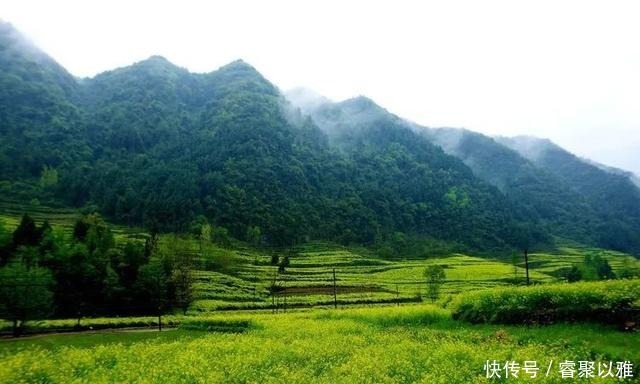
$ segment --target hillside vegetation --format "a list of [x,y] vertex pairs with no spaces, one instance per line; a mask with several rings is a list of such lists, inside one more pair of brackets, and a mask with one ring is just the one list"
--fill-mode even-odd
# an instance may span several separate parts
[[[19,204],[40,203],[50,206],[82,208],[86,212],[98,211],[111,221],[130,227],[142,227],[149,231],[188,233],[205,221],[225,230],[236,239],[247,241],[253,236],[263,246],[288,246],[314,241],[383,247],[393,254],[419,253],[401,244],[444,244],[447,251],[491,254],[552,245],[554,235],[622,251],[638,252],[636,239],[640,224],[637,219],[638,193],[625,187],[620,200],[610,187],[594,189],[593,175],[583,172],[583,183],[540,170],[543,165],[533,163],[495,142],[474,141],[455,151],[425,133],[423,129],[399,119],[363,96],[339,103],[317,102],[314,109],[299,109],[249,64],[239,60],[206,74],[191,73],[158,56],[85,79],[76,79],[7,23],[1,23],[0,38],[0,191],[5,199]],[[499,146],[498,156],[486,158],[462,156],[477,150],[485,153],[490,146]]]

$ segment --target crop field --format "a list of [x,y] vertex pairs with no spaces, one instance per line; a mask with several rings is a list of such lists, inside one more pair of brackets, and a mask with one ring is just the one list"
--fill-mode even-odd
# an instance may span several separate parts
[[[459,254],[444,256],[425,255],[419,259],[383,259],[369,249],[324,243],[310,243],[288,249],[251,248],[238,242],[227,248],[185,237],[188,252],[192,252],[197,261],[194,276],[195,300],[188,313],[207,313],[219,310],[273,309],[282,310],[299,307],[326,306],[363,305],[416,302],[426,300],[426,287],[423,272],[429,265],[438,264],[444,266],[446,277],[440,301],[447,302],[456,294],[480,289],[523,284],[525,277],[524,260],[518,255],[516,261],[500,256],[493,258]],[[533,253],[529,255],[531,283],[540,284],[562,281],[561,272],[584,259],[585,254],[598,253],[604,255],[615,272],[626,264],[640,270],[640,260],[623,253],[590,248],[562,240],[557,250],[551,253]],[[39,223],[47,218],[54,228],[69,234],[80,212],[72,210],[3,202],[0,205],[0,219],[7,229],[16,227],[22,213],[27,212]],[[127,241],[141,241],[148,236],[140,230],[111,225],[117,244],[123,245]],[[278,267],[270,263],[274,254],[281,258],[288,255],[290,263],[283,274],[278,272]],[[175,242],[175,235],[163,235],[160,242],[167,244]],[[336,296],[334,301],[334,283]]]
[[[200,270],[196,272],[196,301],[192,307],[193,311],[205,312],[220,309],[235,309],[270,308],[275,302],[281,309],[285,306],[294,307],[317,305],[330,306],[334,304],[334,274],[335,270],[336,299],[339,305],[387,303],[421,301],[427,293],[423,271],[430,265],[439,264],[445,268],[446,282],[443,287],[443,300],[462,292],[524,283],[525,273],[524,262],[510,263],[503,260],[457,254],[444,257],[431,257],[427,255],[422,259],[396,260],[385,260],[366,250],[352,249],[326,244],[312,244],[286,251],[291,263],[284,273],[278,273],[277,266],[268,265],[271,251],[241,250],[215,250],[225,253],[230,265],[226,272]],[[594,249],[564,248],[555,253],[535,254],[530,255],[530,279],[533,284],[563,281],[558,272],[583,260],[585,252],[600,252]],[[640,267],[640,262],[631,256],[607,251],[605,255],[615,272],[625,263]],[[270,295],[269,288],[275,284],[280,289],[274,297]]]
[[[572,285],[570,291],[564,290],[562,271],[582,261],[585,255],[597,253],[605,257],[615,272],[624,266],[640,267],[640,262],[630,255],[564,242],[553,252],[530,254],[530,278],[535,287],[524,288],[525,265],[521,258],[490,257],[460,254],[403,259],[384,259],[369,249],[314,242],[288,249],[255,248],[236,242],[226,248],[190,237],[180,237],[184,251],[192,253],[196,261],[193,273],[195,299],[186,314],[163,315],[164,332],[157,332],[158,317],[86,318],[33,321],[27,326],[49,334],[0,341],[0,383],[213,383],[478,383],[501,381],[486,378],[485,362],[535,361],[540,369],[535,380],[521,372],[518,377],[501,378],[507,382],[565,383],[557,367],[561,361],[628,362],[637,368],[640,363],[640,333],[623,333],[613,324],[556,322],[551,325],[486,324],[504,319],[518,319],[521,303],[535,307],[539,294],[547,294],[562,305],[558,311],[565,313],[574,301],[564,291],[597,292],[590,296],[581,294],[582,300],[597,300],[597,293],[623,307],[638,288],[638,280],[607,285]],[[14,228],[25,210],[39,223],[47,218],[56,230],[69,234],[79,211],[1,203],[0,218],[5,228]],[[447,278],[437,303],[427,303],[424,269],[435,264],[443,266]],[[111,226],[118,245],[147,238],[143,231]],[[273,256],[290,258],[284,273],[272,262]],[[177,242],[175,235],[162,235],[159,242],[167,247]],[[612,382],[596,378],[575,378],[571,382]],[[56,331],[74,327],[88,332],[61,334]],[[0,321],[0,330],[9,330],[12,324]],[[637,309],[640,302],[630,300]],[[515,302],[512,308],[500,307]],[[488,307],[475,306],[479,301]]]
[[[483,367],[486,361],[536,361],[540,371],[535,381],[521,371],[519,377],[510,377],[506,382],[564,383],[556,364],[566,360],[586,360],[596,362],[629,361],[636,366],[640,360],[640,333],[627,334],[599,325],[555,325],[543,327],[472,325],[452,320],[448,311],[431,305],[416,305],[344,309],[315,309],[276,314],[239,312],[200,317],[202,323],[229,324],[228,330],[204,331],[180,328],[164,332],[59,335],[33,339],[0,342],[0,382],[5,383],[125,383],[376,383],[480,383],[497,381],[488,379]],[[575,378],[572,382],[608,382],[597,378],[581,379]],[[546,369],[551,361],[553,368],[546,377]],[[233,324],[244,325],[234,330]]]
[[[23,214],[28,214],[39,224],[46,220],[48,220],[52,227],[66,234],[70,234],[77,219],[81,217],[81,212],[76,209],[70,208],[59,208],[38,204],[24,204],[0,199],[0,223],[6,228],[11,230],[17,227]],[[144,233],[138,229],[112,225],[111,229],[117,242],[124,242],[130,239],[132,240],[144,238]]]

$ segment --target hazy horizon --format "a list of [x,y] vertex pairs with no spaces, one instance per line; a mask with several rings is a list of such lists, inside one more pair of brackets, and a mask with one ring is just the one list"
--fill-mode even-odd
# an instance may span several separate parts
[[393,4],[389,2],[356,3],[316,2],[301,4],[289,0],[272,4],[249,1],[220,2],[213,4],[194,2],[70,2],[7,1],[0,5],[0,18],[16,27],[75,76],[86,77],[158,55],[193,72],[210,72],[236,59],[244,59],[283,91],[302,86],[337,101],[360,95],[369,97],[392,113],[425,126],[465,128],[493,136],[523,135],[547,138],[579,156],[640,174],[640,66],[640,49],[634,41],[640,34],[640,26],[634,19],[640,6],[632,2],[539,2],[524,5],[505,1],[481,3],[465,2]]

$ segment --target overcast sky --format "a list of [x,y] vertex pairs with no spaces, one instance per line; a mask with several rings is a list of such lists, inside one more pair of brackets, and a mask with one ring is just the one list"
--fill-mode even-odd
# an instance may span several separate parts
[[247,61],[283,90],[303,85],[337,101],[363,93],[392,112],[424,125],[462,127],[493,135],[531,135],[549,138],[576,154],[640,173],[640,2],[634,1],[437,1],[249,1],[61,1],[3,0],[0,4],[0,18],[13,24],[76,76],[88,76],[158,54],[194,72],[208,72],[240,57]]

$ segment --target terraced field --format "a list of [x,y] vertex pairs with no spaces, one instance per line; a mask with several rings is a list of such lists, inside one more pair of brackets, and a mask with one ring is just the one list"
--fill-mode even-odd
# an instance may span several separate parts
[[[37,204],[23,204],[0,198],[0,222],[6,229],[11,230],[17,227],[23,214],[27,213],[38,223],[48,220],[52,227],[67,234],[71,233],[74,223],[82,214],[79,210],[71,208],[58,208]],[[134,228],[112,225],[111,229],[117,242],[125,243],[127,239],[136,240],[140,240],[146,237],[142,230]]]
[[[269,308],[275,304],[281,309],[293,307],[317,305],[334,306],[334,271],[338,305],[386,303],[420,301],[426,289],[423,273],[426,267],[432,264],[439,264],[445,267],[447,279],[443,289],[443,300],[448,300],[451,295],[466,291],[523,283],[525,274],[523,262],[511,264],[501,260],[457,254],[446,257],[426,257],[422,259],[400,260],[384,260],[366,250],[351,249],[329,244],[309,244],[282,252],[290,257],[290,265],[284,274],[278,273],[277,266],[269,265],[271,251],[241,250],[227,250],[227,256],[235,265],[225,273],[201,270],[197,271],[197,299],[191,310],[204,312],[219,309],[236,309]],[[531,282],[535,284],[562,281],[559,271],[583,260],[585,252],[595,252],[600,250],[581,248],[563,248],[556,254],[531,254],[530,259],[533,267],[530,271]],[[640,262],[631,256],[614,252],[604,252],[614,270],[618,270],[625,262],[640,268]],[[270,294],[270,287],[275,284],[279,289],[275,296]]]
[[[422,301],[426,288],[423,272],[431,264],[440,264],[445,268],[446,278],[441,301],[449,301],[452,295],[467,291],[523,283],[525,274],[523,261],[518,258],[516,263],[504,258],[477,257],[472,255],[455,254],[444,257],[425,256],[421,259],[383,259],[370,250],[324,243],[310,243],[289,249],[255,249],[236,242],[229,249],[187,238],[187,252],[192,252],[197,261],[195,275],[195,300],[190,309],[191,313],[204,313],[218,310],[259,309],[285,310],[297,307],[345,305],[357,304],[362,305]],[[583,260],[584,254],[598,252],[604,255],[616,272],[625,264],[640,268],[640,261],[627,254],[584,247],[564,240],[557,251],[552,253],[534,253],[530,255],[530,279],[533,284],[562,281],[561,271]],[[68,234],[80,213],[74,210],[5,203],[0,203],[0,219],[8,230],[16,226],[23,212],[28,212],[38,223],[47,218],[54,227]],[[117,242],[123,244],[129,240],[143,240],[147,235],[139,230],[112,226]],[[270,264],[274,254],[281,258],[288,255],[291,264],[280,274],[277,266]],[[168,245],[175,242],[175,235],[162,235],[161,244]],[[334,302],[334,283],[336,295]]]

